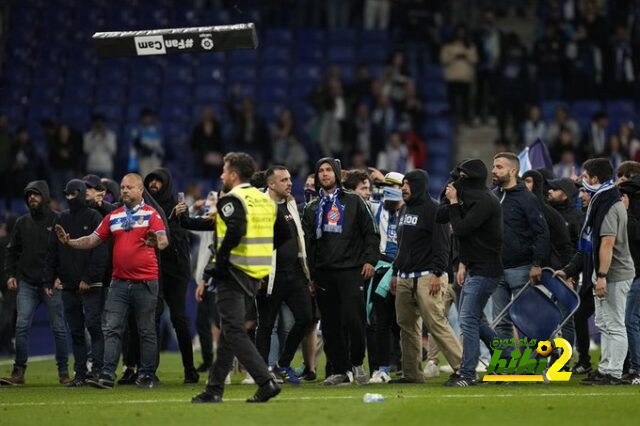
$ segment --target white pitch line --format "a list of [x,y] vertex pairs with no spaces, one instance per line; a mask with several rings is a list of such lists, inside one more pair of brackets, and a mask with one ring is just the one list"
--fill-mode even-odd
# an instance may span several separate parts
[[[0,403],[0,407],[18,407],[41,406],[83,406],[99,404],[153,404],[176,403],[183,404],[190,403],[190,399],[157,399],[135,400],[109,401],[75,401],[21,402],[4,402]],[[636,396],[640,396],[639,392],[625,392],[623,393],[557,393],[529,394],[525,397],[540,397],[544,398],[553,397],[595,397]],[[274,399],[277,401],[290,402],[316,400],[320,401],[325,400],[359,400],[360,396],[337,396],[300,397],[280,398]],[[524,396],[516,394],[468,394],[439,395],[435,398],[455,399],[466,398],[487,398]],[[401,396],[390,396],[386,398],[390,400],[401,399],[433,398],[433,395],[403,395]],[[229,398],[223,400],[226,402],[244,402],[245,398]]]
[[[40,356],[33,356],[29,357],[28,361],[29,363],[46,361],[55,359],[56,358],[52,355],[44,355]],[[10,360],[1,360],[0,362],[0,366],[11,365],[15,364],[13,359],[8,359]]]

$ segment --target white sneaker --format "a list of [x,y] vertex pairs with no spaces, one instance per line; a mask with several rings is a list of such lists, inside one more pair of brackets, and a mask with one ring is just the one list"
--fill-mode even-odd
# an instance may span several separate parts
[[388,383],[391,379],[391,377],[385,372],[380,370],[376,370],[373,374],[372,378],[369,381],[370,384],[379,384]]
[[255,385],[255,382],[251,375],[247,373],[247,375],[243,381],[240,383],[243,385]]
[[226,377],[225,381],[225,385],[230,385],[231,383],[231,378],[232,374],[230,371],[229,373]]
[[354,366],[353,369],[353,374],[355,381],[358,385],[365,385],[369,383],[369,377],[366,373],[363,366],[361,365],[359,366]]
[[423,371],[424,374],[426,378],[434,378],[439,376],[440,374],[440,370],[439,366],[432,361],[430,359],[425,367]]

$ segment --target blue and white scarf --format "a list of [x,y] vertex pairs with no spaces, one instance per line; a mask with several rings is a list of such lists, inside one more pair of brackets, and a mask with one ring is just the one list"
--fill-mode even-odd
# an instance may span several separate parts
[[583,180],[582,185],[584,190],[588,192],[592,196],[586,213],[585,218],[580,234],[580,238],[578,246],[578,249],[586,253],[591,254],[593,250],[593,227],[591,215],[592,215],[592,209],[603,195],[605,192],[616,188],[612,179],[600,185],[590,185],[585,181]]
[[129,232],[132,229],[135,222],[134,216],[145,204],[143,199],[139,204],[130,209],[125,203],[124,207],[126,216],[125,220],[122,225],[122,227],[125,232]]
[[342,227],[344,216],[344,206],[339,202],[339,197],[342,193],[342,188],[338,188],[331,194],[326,194],[324,190],[320,188],[319,195],[319,201],[316,213],[316,239],[321,239],[323,232],[336,233],[342,233]]

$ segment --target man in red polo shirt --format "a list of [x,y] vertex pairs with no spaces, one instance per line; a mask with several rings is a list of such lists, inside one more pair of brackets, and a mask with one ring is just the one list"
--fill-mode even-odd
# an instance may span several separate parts
[[152,388],[155,384],[154,380],[157,355],[157,339],[155,327],[155,312],[158,295],[158,263],[155,249],[162,250],[169,245],[163,221],[157,211],[142,200],[143,182],[138,174],[128,174],[121,181],[121,199],[124,205],[105,216],[98,228],[91,235],[72,240],[62,227],[56,225],[56,233],[60,242],[76,249],[91,249],[112,238],[114,242],[113,253],[113,269],[112,282],[106,299],[103,326],[105,345],[103,369],[99,378],[87,381],[92,386],[105,389],[113,389],[116,369],[120,355],[122,338],[127,318],[129,306],[133,308],[141,341],[141,363],[137,386],[143,388]]

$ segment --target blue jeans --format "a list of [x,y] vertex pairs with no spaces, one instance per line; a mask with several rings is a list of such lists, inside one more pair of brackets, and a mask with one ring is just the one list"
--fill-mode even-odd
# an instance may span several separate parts
[[463,358],[459,373],[463,377],[469,379],[476,379],[476,367],[479,359],[480,351],[480,347],[479,343],[480,339],[488,345],[496,336],[495,331],[489,327],[483,311],[489,299],[494,292],[500,280],[498,277],[468,276],[462,288],[460,300],[460,325],[463,336]]
[[[62,298],[64,303],[65,315],[71,334],[74,359],[74,369],[76,378],[85,378],[87,373],[88,348],[91,347],[93,375],[97,375],[101,372],[103,365],[104,339],[101,326],[102,318],[103,294],[102,287],[95,287],[84,293],[76,291],[62,291]],[[86,343],[85,328],[90,334],[90,346]]]
[[294,327],[295,319],[291,310],[284,302],[279,309],[278,316],[271,335],[271,343],[268,360],[268,366],[274,366],[278,362],[284,349],[285,343],[290,331]]
[[630,361],[630,369],[633,369],[636,373],[640,373],[640,279],[636,279],[633,283],[628,293],[626,303],[625,324],[627,332],[627,336],[629,345]]
[[111,284],[108,291],[104,311],[104,315],[102,327],[104,336],[104,362],[102,374],[115,381],[116,371],[121,352],[122,340],[127,321],[130,308],[135,316],[140,342],[141,355],[140,360],[139,375],[144,376],[154,375],[157,367],[157,339],[155,319],[156,306],[158,302],[158,280],[133,283],[121,280],[114,280]]
[[[505,269],[503,278],[499,283],[493,295],[493,314],[495,318],[507,305],[515,294],[523,288],[528,283],[531,266],[527,265],[513,268]],[[499,339],[510,339],[514,337],[513,332],[513,324],[508,314],[496,325],[496,332]],[[503,350],[502,354],[510,354],[515,348],[511,346]]]
[[45,293],[43,287],[30,284],[20,280],[18,290],[17,297],[16,346],[15,368],[26,369],[27,360],[28,358],[29,334],[35,312],[40,303],[44,303],[48,306],[49,314],[49,322],[54,336],[56,359],[59,374],[68,374],[68,357],[67,336],[65,324],[64,311],[62,299],[60,291],[54,289],[51,299]]

